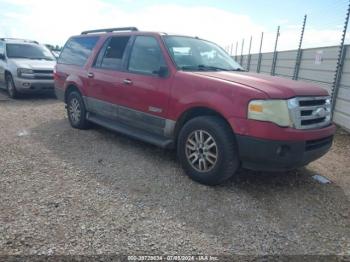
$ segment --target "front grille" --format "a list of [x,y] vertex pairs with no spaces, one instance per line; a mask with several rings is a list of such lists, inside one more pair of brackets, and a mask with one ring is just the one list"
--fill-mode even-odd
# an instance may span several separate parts
[[310,129],[323,127],[329,125],[331,121],[331,110],[330,97],[297,97],[289,101],[289,107],[295,128],[300,129]]
[[52,76],[48,75],[35,75],[34,78],[37,79],[53,79],[53,74]]
[[44,79],[49,80],[53,79],[53,70],[34,70],[34,78],[37,79]]
[[325,146],[330,146],[332,144],[333,138],[334,137],[330,136],[325,138],[314,140],[312,140],[306,141],[305,148],[306,151],[314,150]]
[[53,74],[53,70],[34,70],[34,73],[43,74]]

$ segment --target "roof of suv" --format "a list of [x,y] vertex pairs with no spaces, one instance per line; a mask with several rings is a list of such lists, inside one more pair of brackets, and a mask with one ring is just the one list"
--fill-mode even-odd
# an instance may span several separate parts
[[77,36],[91,35],[95,35],[99,36],[104,35],[125,34],[141,34],[139,33],[146,34],[152,34],[163,35],[167,35],[167,34],[163,32],[147,31],[140,31],[135,27],[121,27],[119,28],[113,28],[99,29],[84,31],[79,35]]
[[21,43],[26,44],[24,43],[35,44],[40,44],[37,41],[25,39],[9,38],[0,38],[0,41],[3,41],[7,43]]

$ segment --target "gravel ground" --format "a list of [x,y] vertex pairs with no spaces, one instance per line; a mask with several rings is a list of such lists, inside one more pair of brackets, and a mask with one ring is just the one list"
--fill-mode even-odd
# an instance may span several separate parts
[[[0,99],[0,255],[69,254],[80,255],[103,254],[208,254],[212,255],[249,254],[281,254],[285,255],[306,254],[350,254],[350,222],[349,218],[350,174],[350,135],[343,131],[338,132],[333,149],[323,158],[300,170],[286,173],[264,173],[241,170],[237,177],[219,187],[207,187],[191,181],[182,171],[173,152],[160,149],[98,127],[84,131],[73,129],[69,126],[63,104],[48,96],[28,97],[17,100]],[[316,174],[322,175],[332,180],[331,184],[320,184],[311,177]]]

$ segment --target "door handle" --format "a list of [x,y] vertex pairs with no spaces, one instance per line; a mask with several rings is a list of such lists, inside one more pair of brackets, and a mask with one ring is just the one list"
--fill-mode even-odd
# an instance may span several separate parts
[[90,73],[89,72],[87,76],[89,77],[87,78],[93,78],[94,76],[95,75],[91,72]]
[[125,79],[124,81],[123,79],[123,83],[127,85],[131,85],[132,83],[133,82],[129,79]]

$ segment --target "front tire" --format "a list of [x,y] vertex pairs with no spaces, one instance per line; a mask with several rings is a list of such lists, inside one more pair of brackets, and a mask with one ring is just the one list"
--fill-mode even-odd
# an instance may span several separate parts
[[204,116],[202,117],[197,117],[187,122],[181,130],[178,139],[177,150],[179,159],[187,175],[193,180],[206,185],[217,185],[232,177],[239,167],[239,161],[238,152],[234,136],[231,129],[223,119],[215,116]]
[[80,94],[76,91],[73,91],[68,94],[67,103],[67,112],[68,118],[70,123],[73,128],[82,129],[87,129],[90,127],[90,123],[86,118],[86,109],[82,98]]
[[15,86],[12,76],[9,74],[7,74],[6,77],[6,86],[8,94],[10,98],[14,99],[18,97],[18,93]]

